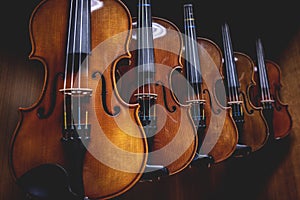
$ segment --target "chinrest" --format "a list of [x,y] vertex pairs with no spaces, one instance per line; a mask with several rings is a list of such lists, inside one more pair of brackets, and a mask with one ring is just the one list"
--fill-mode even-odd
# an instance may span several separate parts
[[252,151],[252,148],[249,146],[241,144],[237,144],[236,147],[236,148],[232,156],[235,157],[245,157],[250,155]]
[[81,196],[81,198],[77,195],[71,190],[67,173],[61,166],[53,164],[44,164],[30,170],[20,177],[17,182],[25,192],[29,194],[33,199],[38,198],[36,199],[47,200],[61,199],[68,200],[76,200],[83,199]]
[[209,167],[214,163],[214,159],[211,155],[207,155],[201,154],[196,153],[196,154],[193,160],[190,165],[190,167],[201,167],[199,166]]
[[146,167],[145,171],[142,176],[140,182],[147,182],[147,181],[151,182],[155,180],[160,180],[160,178],[165,177],[169,175],[169,172],[167,168],[163,166],[159,165],[146,165]]

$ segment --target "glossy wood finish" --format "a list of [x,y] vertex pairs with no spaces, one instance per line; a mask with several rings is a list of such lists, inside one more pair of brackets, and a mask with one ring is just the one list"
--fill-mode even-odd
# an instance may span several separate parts
[[[197,168],[189,169],[177,175],[171,176],[158,182],[136,184],[133,188],[116,199],[130,200],[151,199],[183,200],[187,199],[196,200],[217,200],[221,199],[244,200],[293,200],[300,199],[300,123],[300,95],[299,90],[300,64],[300,33],[292,34],[293,27],[299,27],[299,23],[286,23],[287,21],[295,22],[295,18],[289,18],[293,13],[297,16],[298,12],[291,12],[284,15],[274,15],[274,9],[264,9],[264,16],[269,13],[270,18],[276,22],[276,29],[269,25],[269,20],[264,19],[259,29],[270,42],[264,46],[271,48],[268,55],[281,66],[281,76],[282,88],[280,92],[280,99],[288,104],[290,113],[294,122],[290,135],[271,148],[264,148],[252,157],[243,159],[234,160],[230,159],[213,166],[208,169]],[[17,6],[15,1],[3,1],[0,21],[3,26],[8,27],[6,31],[1,33],[0,58],[0,128],[0,200],[24,200],[24,194],[13,180],[9,171],[8,158],[9,142],[19,119],[17,110],[19,106],[24,107],[31,106],[39,96],[41,91],[44,77],[42,64],[36,61],[28,60],[28,54],[31,48],[29,43],[28,28],[28,20],[32,11],[40,0],[26,1],[25,6]],[[253,9],[245,10],[244,4],[240,7],[245,15],[240,16],[241,13],[232,12],[239,26],[236,31],[232,30],[232,33],[237,35],[236,40],[241,42],[236,49],[246,51],[250,54],[255,54],[250,47],[254,46],[254,41],[242,34],[248,30],[257,30],[257,24],[245,23],[244,19],[249,19],[249,15],[253,14]],[[226,10],[225,4],[229,2],[218,2],[212,1],[213,6],[207,7],[199,12],[202,26],[198,27],[215,41],[214,34],[219,35],[219,26],[209,19],[217,20],[218,16],[212,18],[209,14],[216,9],[215,4],[223,3],[218,7]],[[160,9],[156,11],[161,16],[166,16],[175,23],[181,21],[183,17],[179,16],[177,22],[174,13],[180,13],[182,6],[176,6],[171,11],[166,9],[171,6],[162,4]],[[283,7],[291,8],[280,2],[280,11]],[[7,17],[7,10],[14,11]],[[267,8],[274,7],[271,1]],[[298,6],[293,6],[294,10],[298,10]],[[252,19],[261,15],[257,13]],[[166,1],[171,3],[175,5],[174,1]],[[281,21],[285,24],[283,29]],[[253,38],[257,36],[255,31]]]
[[[292,119],[288,109],[288,104],[284,103],[280,100],[280,91],[283,90],[281,80],[281,73],[280,66],[274,62],[270,60],[265,60],[265,65],[269,84],[271,97],[275,101],[272,103],[273,109],[273,118],[268,126],[272,126],[272,133],[269,135],[275,139],[281,139],[287,136],[290,132],[292,128]],[[254,73],[254,79],[257,84],[251,88],[250,92],[251,102],[256,106],[262,107],[260,87],[258,69]]]
[[262,109],[261,107],[255,107],[250,100],[249,91],[251,87],[256,84],[253,79],[254,73],[254,64],[250,57],[243,53],[235,52],[234,56],[236,59],[236,63],[237,75],[239,80],[240,86],[240,100],[244,102],[242,103],[244,116],[243,131],[242,135],[239,135],[239,141],[241,144],[245,144],[251,147],[253,152],[254,152],[260,149],[266,144],[269,134],[268,126],[263,116]]
[[[197,168],[187,169],[176,175],[161,179],[160,182],[152,182],[138,183],[131,189],[122,195],[116,198],[120,200],[159,199],[182,200],[187,199],[198,200],[200,192],[201,199],[205,200],[232,199],[237,200],[242,197],[246,200],[267,200],[300,199],[300,163],[299,159],[294,159],[300,156],[299,136],[300,126],[297,122],[300,120],[300,102],[298,101],[300,94],[291,92],[294,90],[298,90],[297,77],[300,73],[298,66],[300,62],[300,47],[296,41],[300,41],[300,33],[298,39],[291,45],[291,49],[286,51],[279,63],[287,67],[282,67],[282,79],[283,87],[289,89],[281,91],[281,98],[284,102],[288,102],[292,117],[295,121],[292,131],[290,136],[286,138],[272,148],[264,148],[258,152],[253,157],[235,160],[228,159],[216,165],[212,165],[209,169],[201,168]],[[0,106],[1,110],[0,116],[1,118],[0,123],[3,128],[0,135],[1,150],[0,153],[1,160],[0,199],[6,199],[23,200],[25,195],[22,191],[15,183],[9,171],[8,160],[9,141],[16,126],[18,121],[18,112],[16,111],[19,106],[26,107],[32,105],[39,96],[42,87],[43,75],[43,67],[40,62],[29,61],[26,54],[21,52],[10,54],[1,50],[0,61],[0,68],[1,72],[0,87],[2,93],[6,93],[6,96],[1,98]],[[24,52],[29,51],[31,47],[27,47]],[[296,53],[291,55],[292,52]]]
[[[208,87],[206,88],[211,94],[210,98],[207,98],[207,93],[206,95],[207,101],[209,105],[207,112],[211,112],[215,118],[211,121],[208,127],[212,126],[214,131],[208,133],[212,135],[207,135],[207,139],[208,145],[216,139],[215,137],[219,136],[215,145],[208,153],[208,154],[213,156],[215,164],[221,162],[230,157],[234,151],[236,146],[238,142],[238,131],[233,119],[230,114],[231,108],[222,106],[218,101],[216,93],[219,92],[216,88],[216,83],[220,78],[224,78],[218,72],[216,77],[216,71],[215,71],[218,67],[222,66],[222,53],[220,48],[212,41],[208,39],[202,38],[198,38],[197,41],[200,47],[199,52],[200,62],[200,66],[203,66],[203,70],[204,78]],[[204,139],[203,149],[207,146]],[[219,115],[215,113],[213,114],[212,112],[218,112],[220,111]],[[223,122],[223,124],[219,124],[218,122]],[[226,99],[225,95],[223,98]]]
[[[201,95],[205,101],[205,106],[204,104],[206,119],[206,126],[204,133],[204,138],[198,139],[204,143],[200,145],[200,153],[210,155],[213,157],[215,164],[223,161],[230,157],[235,150],[238,139],[238,133],[237,128],[230,113],[232,108],[228,107],[225,107],[218,101],[216,93],[217,92],[216,83],[223,78],[217,70],[222,66],[222,53],[219,47],[212,41],[206,38],[197,37],[200,64],[203,80],[203,84],[201,84]],[[180,102],[187,102],[187,85],[186,79],[174,74],[173,83],[172,85],[176,95]],[[186,71],[185,66],[181,70]],[[226,96],[223,96],[223,100],[225,100]],[[225,90],[224,86],[222,90]]]
[[[89,106],[89,119],[92,129],[84,160],[83,169],[83,178],[85,195],[91,198],[105,198],[116,196],[130,189],[139,179],[144,169],[147,156],[147,146],[143,130],[138,126],[139,122],[137,115],[137,105],[130,106],[118,98],[118,93],[114,91],[113,73],[115,59],[129,56],[127,47],[131,26],[131,17],[126,7],[120,1],[104,0],[102,6],[91,13],[91,47],[93,51],[90,57],[89,84],[93,91],[92,100]],[[44,67],[44,82],[41,94],[36,102],[28,108],[21,108],[19,122],[11,140],[10,148],[11,164],[13,175],[16,179],[32,168],[47,163],[56,163],[66,168],[67,172],[70,166],[68,158],[65,154],[61,141],[63,124],[63,95],[57,90],[63,87],[62,79],[56,79],[57,75],[64,72],[69,8],[68,1],[54,0],[47,0],[40,3],[33,12],[30,23],[30,32],[32,48],[30,59],[40,61]],[[105,40],[124,31],[126,33],[117,37],[106,46],[100,45]],[[104,102],[112,113],[117,106],[121,111],[115,116],[110,116],[104,108]],[[40,108],[44,109],[49,116],[42,118],[37,114]],[[110,146],[110,142],[120,149],[120,153]],[[103,101],[102,95],[104,88],[107,102]],[[51,113],[51,106],[54,102],[55,107]],[[100,59],[100,54],[108,59]],[[106,165],[113,162],[116,166]],[[103,87],[103,79],[107,84]],[[103,156],[108,163],[103,162]],[[99,75],[94,79],[93,74]],[[111,24],[118,24],[117,28]],[[124,151],[132,153],[127,155]],[[108,138],[109,142],[104,138]]]
[[[156,110],[157,122],[157,131],[155,134],[152,148],[153,152],[149,157],[149,164],[156,165],[163,165],[167,167],[170,175],[172,175],[181,171],[189,165],[195,154],[197,146],[197,137],[194,125],[190,115],[190,106],[179,103],[171,92],[170,79],[171,73],[174,67],[181,66],[181,57],[182,39],[177,27],[172,23],[167,20],[155,17],[153,17],[153,22],[161,26],[165,34],[159,37],[154,37],[154,54],[156,71],[154,81],[151,85],[152,90],[155,90],[157,95],[156,104],[159,105]],[[136,59],[136,53],[137,43],[136,39],[132,39],[130,45],[133,55],[129,62],[130,66],[119,65],[121,79],[119,83],[119,91],[122,98],[131,103],[136,103],[136,99],[133,94],[137,88],[138,79],[134,73],[125,74],[130,70],[134,69],[137,62]]]

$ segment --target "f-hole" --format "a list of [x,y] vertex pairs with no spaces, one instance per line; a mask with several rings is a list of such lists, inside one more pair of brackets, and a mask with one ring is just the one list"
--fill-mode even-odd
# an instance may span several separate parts
[[247,113],[250,115],[254,113],[254,110],[253,109],[249,109],[246,103],[247,99],[245,94],[242,92],[239,93],[242,95],[243,99],[244,106]]
[[51,89],[50,96],[50,105],[49,109],[47,113],[45,113],[45,108],[43,107],[39,107],[37,111],[37,116],[41,119],[45,119],[47,118],[53,113],[55,106],[57,94],[57,89],[58,91],[57,85],[59,78],[62,78],[63,80],[63,73],[57,73],[54,80],[55,80],[53,85]]
[[[167,95],[166,89],[165,87],[161,81],[159,81],[154,85],[159,86],[161,85],[163,93],[163,97],[165,108],[166,108],[168,112],[173,113],[176,111],[176,107],[174,104],[171,108],[168,106]],[[173,91],[169,90],[171,94],[171,92]]]
[[120,108],[119,106],[115,106],[113,109],[114,112],[110,111],[109,110],[107,104],[107,95],[106,82],[105,78],[101,72],[97,71],[92,74],[92,79],[96,79],[98,74],[99,78],[100,77],[102,85],[101,92],[101,97],[99,98],[102,98],[102,105],[105,112],[109,115],[113,117],[119,114],[120,112]]
[[217,115],[218,114],[220,114],[221,110],[222,109],[216,109],[218,110],[215,109],[213,103],[212,105],[211,95],[208,89],[204,89],[203,92],[203,93],[208,95],[209,96],[209,100],[211,107],[212,112]]

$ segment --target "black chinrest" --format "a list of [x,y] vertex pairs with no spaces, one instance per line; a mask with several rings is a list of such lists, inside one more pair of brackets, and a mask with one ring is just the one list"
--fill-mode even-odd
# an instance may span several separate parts
[[155,180],[160,180],[160,178],[165,177],[169,175],[169,172],[167,168],[163,166],[159,165],[146,165],[146,167],[145,171],[142,176],[140,181],[143,182],[149,181],[151,182]]
[[249,146],[241,144],[238,144],[237,143],[236,148],[233,154],[233,157],[245,157],[249,156],[252,152],[252,148]]
[[199,166],[209,167],[214,163],[214,159],[211,155],[201,154],[196,153],[196,154],[192,162],[191,161],[190,167],[201,167]]
[[18,183],[25,192],[29,194],[33,199],[37,198],[43,200],[78,200],[84,198],[80,197],[71,191],[67,172],[60,166],[53,164],[45,164],[34,168],[30,170],[18,179]]

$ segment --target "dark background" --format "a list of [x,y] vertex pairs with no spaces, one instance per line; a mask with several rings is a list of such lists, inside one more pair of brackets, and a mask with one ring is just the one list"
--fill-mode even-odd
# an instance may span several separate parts
[[[296,33],[300,26],[300,14],[299,7],[295,5],[297,1],[278,1],[262,0],[240,1],[192,0],[188,1],[184,0],[152,0],[152,15],[159,17],[164,18],[177,25],[180,30],[183,31],[183,5],[188,2],[193,4],[198,36],[208,38],[214,41],[222,48],[221,37],[221,26],[225,21],[229,24],[231,32],[233,46],[235,51],[241,51],[252,57],[255,56],[255,41],[257,37],[261,37],[267,56],[272,59],[278,59],[281,52],[287,45],[290,41],[291,37]],[[2,2],[0,15],[1,23],[1,49],[12,52],[21,51],[25,48],[29,48],[28,25],[29,17],[34,8],[41,0],[32,0],[30,1],[8,1]],[[137,0],[124,0],[124,2],[129,9],[133,17],[137,16]]]

